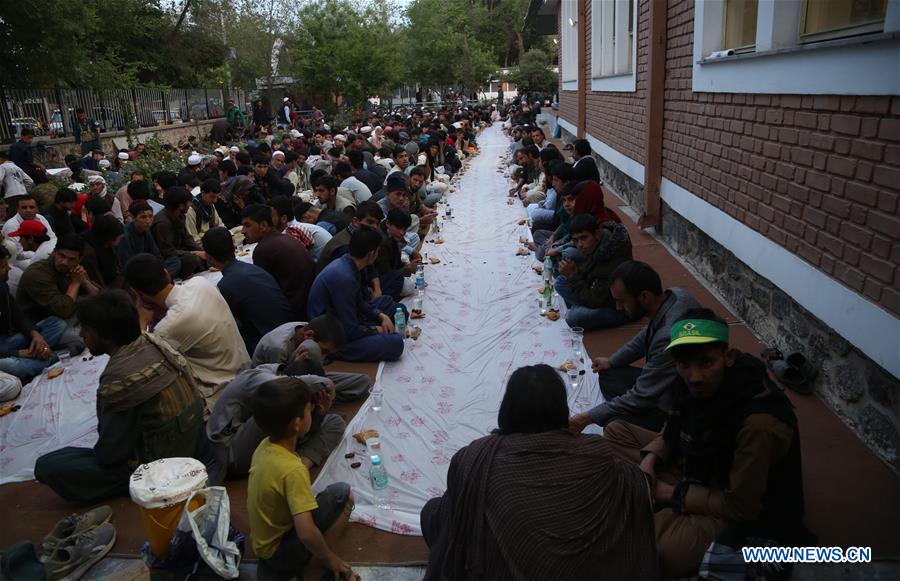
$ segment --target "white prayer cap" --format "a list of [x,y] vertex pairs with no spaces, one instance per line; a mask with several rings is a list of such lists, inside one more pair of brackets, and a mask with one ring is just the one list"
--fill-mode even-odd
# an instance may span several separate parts
[[272,156],[275,157],[285,157],[285,153],[284,152],[280,150],[277,150],[273,152]]
[[98,175],[90,175],[88,178],[88,183],[94,183],[98,182],[102,183],[106,183],[104,178],[102,176]]
[[347,137],[343,134],[338,134],[333,137],[334,142],[345,142],[347,141]]
[[300,138],[302,134],[298,130],[294,129],[291,129],[290,134],[292,138],[296,139]]
[[192,153],[188,158],[187,163],[192,166],[196,165],[200,165],[202,161],[202,157],[198,154],[196,153]]
[[227,150],[232,153],[237,153],[240,151],[238,147],[236,146],[232,146]]
[[129,154],[126,152],[119,152],[117,155],[118,159],[123,160],[129,160],[130,158]]
[[101,168],[108,167],[111,165],[110,161],[107,159],[103,159],[99,161],[99,165]]
[[373,130],[372,126],[366,125],[359,129],[360,133],[367,134],[372,132]]

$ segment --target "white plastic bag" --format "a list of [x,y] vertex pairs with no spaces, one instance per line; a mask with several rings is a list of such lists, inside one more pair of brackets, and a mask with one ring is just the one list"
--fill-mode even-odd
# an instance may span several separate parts
[[192,511],[185,509],[178,527],[178,532],[190,534],[195,542],[201,558],[215,573],[224,578],[233,579],[238,578],[241,552],[236,543],[229,540],[230,516],[230,501],[225,487],[216,486],[194,491],[187,500],[185,507],[191,506],[191,500],[196,494],[204,497],[206,503]]

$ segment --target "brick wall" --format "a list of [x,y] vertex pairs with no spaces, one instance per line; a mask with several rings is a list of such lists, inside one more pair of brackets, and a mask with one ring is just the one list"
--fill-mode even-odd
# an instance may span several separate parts
[[[590,77],[587,84],[588,92],[586,99],[586,129],[588,133],[627,156],[643,164],[645,144],[644,101],[646,93],[649,45],[649,1],[639,2],[638,13],[637,46],[637,62],[636,92],[590,92]],[[587,37],[586,70],[591,74],[592,2],[588,1],[585,20]]]
[[900,314],[900,137],[900,97],[717,94],[691,92],[694,4],[693,0],[669,0],[663,167],[663,176],[687,189],[893,313]]
[[559,95],[559,103],[558,108],[559,112],[559,116],[575,126],[578,124],[578,93],[575,91],[564,91],[560,90]]

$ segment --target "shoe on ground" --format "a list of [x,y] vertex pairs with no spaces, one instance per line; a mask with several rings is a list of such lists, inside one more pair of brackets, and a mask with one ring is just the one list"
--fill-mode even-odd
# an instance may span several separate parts
[[58,521],[49,534],[43,539],[42,550],[45,556],[49,557],[55,549],[71,537],[75,536],[93,529],[100,525],[108,522],[112,515],[112,509],[104,504],[80,515],[72,514]]
[[95,564],[103,558],[112,548],[116,540],[116,529],[111,523],[104,523],[90,530],[70,538],[59,546],[45,563],[46,576],[49,581],[77,581]]

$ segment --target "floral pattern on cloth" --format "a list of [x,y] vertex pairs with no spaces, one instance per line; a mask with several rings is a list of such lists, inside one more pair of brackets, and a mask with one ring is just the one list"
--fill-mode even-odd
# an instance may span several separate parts
[[[409,535],[421,535],[419,514],[426,501],[444,493],[450,460],[459,449],[497,427],[497,412],[509,377],[518,367],[545,362],[556,369],[562,360],[574,358],[570,332],[563,318],[554,322],[540,315],[534,289],[542,280],[533,270],[533,256],[513,257],[526,228],[517,224],[525,209],[506,204],[507,183],[496,171],[496,156],[504,152],[508,143],[497,126],[486,130],[479,139],[482,149],[449,199],[454,218],[446,221],[440,209],[442,246],[426,242],[435,238],[428,234],[423,252],[442,261],[424,268],[428,285],[422,306],[427,317],[414,323],[422,328],[422,337],[416,341],[408,339],[401,360],[380,364],[376,381],[383,389],[383,408],[376,414],[367,401],[349,425],[342,442],[326,462],[313,486],[317,493],[333,482],[346,482],[352,485],[357,502],[351,520],[382,530]],[[365,446],[355,441],[350,435],[371,428],[379,431],[384,465],[389,475],[389,509],[375,507],[368,473],[370,466]],[[603,401],[596,376],[588,368],[573,389],[565,375],[571,413],[584,412]],[[354,470],[350,465],[359,460],[363,464]],[[585,431],[600,433],[596,425]],[[353,460],[344,456],[353,451]]]
[[[21,409],[0,419],[0,484],[30,480],[34,478],[34,467],[36,459],[42,455],[68,446],[83,447],[93,447],[98,437],[96,403],[100,377],[109,360],[107,355],[91,357],[88,350],[79,355],[72,357],[71,362],[62,375],[49,380],[46,370],[24,387],[16,402],[20,405]],[[58,368],[57,364],[48,369]]]

